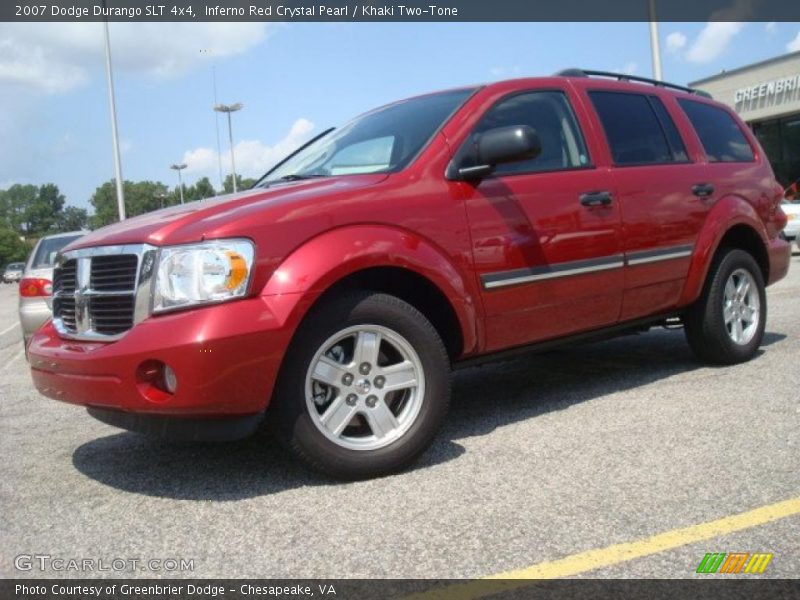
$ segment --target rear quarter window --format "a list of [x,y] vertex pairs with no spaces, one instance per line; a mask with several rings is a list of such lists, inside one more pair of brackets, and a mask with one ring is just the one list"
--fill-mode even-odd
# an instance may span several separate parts
[[703,146],[706,156],[710,162],[753,162],[755,158],[753,151],[744,134],[734,118],[726,111],[718,107],[704,103],[685,99],[678,99],[679,103],[695,130]]

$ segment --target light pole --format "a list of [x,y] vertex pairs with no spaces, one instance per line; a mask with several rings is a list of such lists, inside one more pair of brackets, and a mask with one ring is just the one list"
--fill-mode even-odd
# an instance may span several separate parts
[[[218,117],[219,117],[218,111],[215,111],[215,124],[216,138],[218,154],[217,158],[220,189],[224,187],[224,182],[222,166],[221,150],[221,146]],[[218,105],[217,95],[216,74],[215,65],[212,65],[212,73],[213,95],[214,105]]]
[[165,192],[160,192],[156,193],[155,197],[159,199],[160,203],[160,208],[164,209],[164,202],[167,197],[168,199],[168,194]]
[[112,133],[113,154],[114,158],[116,185],[119,221],[125,220],[126,216],[124,197],[124,192],[117,124],[111,55],[108,23],[107,19],[104,24],[105,58],[106,76],[107,82]]
[[660,49],[658,33],[658,24],[656,14],[656,8],[655,4],[656,0],[649,0],[650,35],[652,58],[653,78],[659,81],[662,81],[662,68],[660,54]]
[[229,134],[230,153],[231,157],[233,192],[237,192],[236,174],[235,163],[232,131],[231,118],[231,113],[235,112],[243,108],[243,103],[236,103],[231,105],[227,105],[219,103],[214,106],[214,110],[218,112],[222,112],[227,114]]
[[182,181],[181,171],[188,166],[186,163],[181,163],[177,164],[174,164],[170,166],[171,169],[176,170],[178,175],[179,185],[180,203],[184,204],[183,186]]

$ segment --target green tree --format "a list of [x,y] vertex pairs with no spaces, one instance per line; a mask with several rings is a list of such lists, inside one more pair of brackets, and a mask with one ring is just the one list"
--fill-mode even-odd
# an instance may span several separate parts
[[62,232],[81,230],[86,228],[88,224],[88,216],[86,210],[72,206],[66,206],[58,216],[57,221],[57,229]]
[[65,199],[56,185],[49,183],[39,187],[35,197],[28,202],[23,210],[24,230],[27,235],[35,235],[39,236],[54,232],[57,228],[59,219],[65,204]]
[[212,197],[216,195],[216,192],[208,177],[203,177],[192,186],[185,188],[185,201],[193,201]]
[[31,249],[30,245],[21,240],[17,232],[6,227],[0,228],[0,266],[4,267],[10,262],[21,262],[25,260]]
[[[163,202],[165,206],[175,204],[175,194],[170,194],[167,187],[163,183],[148,181],[135,182],[125,181],[123,185],[125,199],[126,217],[134,217],[161,208]],[[93,229],[118,221],[118,214],[115,181],[111,180],[98,187],[90,200],[91,204],[94,208],[94,215],[90,218],[90,223]]]
[[[256,179],[250,178],[242,178],[242,176],[237,174],[236,183],[237,181],[237,191],[242,191],[250,188],[256,183]],[[231,175],[229,174],[225,179],[223,183],[223,188],[225,193],[233,193],[233,180]]]
[[4,225],[14,230],[20,235],[25,235],[27,232],[25,227],[26,223],[26,213],[27,207],[35,203],[37,198],[39,189],[35,185],[25,184],[14,184],[6,190],[0,192],[0,214]]

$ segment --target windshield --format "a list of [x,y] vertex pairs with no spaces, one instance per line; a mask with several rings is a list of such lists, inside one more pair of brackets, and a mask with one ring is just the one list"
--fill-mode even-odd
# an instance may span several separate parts
[[263,185],[283,180],[396,171],[408,165],[449,116],[473,93],[474,89],[461,89],[428,95],[395,103],[358,117],[343,127],[321,138],[304,148],[271,171],[258,185]]
[[7,265],[6,270],[7,271],[21,270],[25,268],[23,263],[11,263]]
[[68,244],[84,235],[82,234],[74,234],[76,235],[53,237],[55,238],[45,238],[41,240],[36,250],[36,252],[30,268],[36,268],[53,266],[57,253]]

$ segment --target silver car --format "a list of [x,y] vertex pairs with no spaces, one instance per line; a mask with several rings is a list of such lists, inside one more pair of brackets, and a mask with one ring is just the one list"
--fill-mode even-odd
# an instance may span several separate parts
[[10,263],[7,265],[3,274],[3,283],[7,283],[18,282],[22,277],[23,272],[25,267],[25,263],[15,262],[17,263]]
[[785,238],[789,241],[799,240],[797,241],[800,242],[800,199],[796,198],[793,200],[786,200],[782,203],[781,207],[783,211],[787,216],[787,224],[782,233]]
[[34,332],[52,316],[52,285],[53,269],[56,256],[60,250],[73,241],[85,235],[87,231],[76,231],[47,236],[40,239],[34,248],[28,260],[20,283],[19,298],[19,315],[25,346]]

